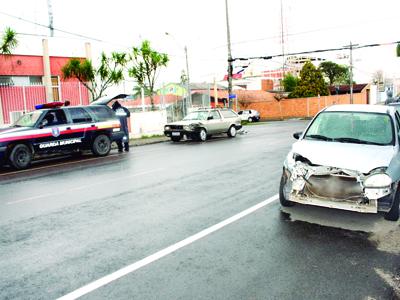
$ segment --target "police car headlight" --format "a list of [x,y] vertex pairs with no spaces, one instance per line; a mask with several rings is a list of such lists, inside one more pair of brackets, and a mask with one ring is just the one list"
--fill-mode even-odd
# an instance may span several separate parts
[[166,130],[170,130],[171,129],[170,126],[165,126],[164,129]]
[[383,173],[378,173],[380,174],[374,174],[367,177],[364,182],[364,186],[368,188],[380,188],[389,187],[392,183],[392,179],[387,174]]

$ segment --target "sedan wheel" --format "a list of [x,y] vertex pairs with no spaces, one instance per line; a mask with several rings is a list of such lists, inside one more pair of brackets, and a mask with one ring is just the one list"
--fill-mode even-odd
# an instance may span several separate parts
[[237,132],[236,127],[232,125],[229,129],[228,132],[228,136],[232,138],[236,136]]
[[249,123],[253,122],[253,118],[249,117],[248,120]]
[[203,142],[206,141],[207,137],[207,133],[205,129],[203,128],[201,128],[199,132],[199,140]]

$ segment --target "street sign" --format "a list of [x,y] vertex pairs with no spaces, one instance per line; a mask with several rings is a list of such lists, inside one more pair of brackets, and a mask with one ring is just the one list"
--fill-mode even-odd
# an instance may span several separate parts
[[229,99],[233,99],[236,98],[236,94],[229,94]]

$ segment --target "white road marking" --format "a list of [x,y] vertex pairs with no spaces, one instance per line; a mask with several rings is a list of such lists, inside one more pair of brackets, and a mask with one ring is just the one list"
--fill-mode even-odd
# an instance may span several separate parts
[[[71,188],[66,191],[53,192],[51,193],[43,194],[27,198],[13,201],[10,201],[5,204],[9,205],[18,204],[18,203],[25,202],[37,199],[49,197],[53,197],[55,195],[65,194],[71,191],[75,191],[82,190],[86,189],[90,187],[109,184],[109,183],[121,181],[121,180],[118,176],[118,178],[111,179],[99,182],[97,182],[90,184],[85,184],[81,186],[73,188]],[[135,177],[152,173],[158,172],[164,169],[160,168],[159,168],[153,170],[136,173],[132,175],[126,176],[124,176],[124,179]]]
[[138,261],[121,269],[99,279],[76,290],[62,297],[58,298],[58,300],[69,300],[76,299],[85,295],[120,278],[158,260],[174,252],[221,229],[226,226],[233,223],[246,216],[251,214],[260,209],[270,204],[278,199],[278,194],[273,196],[229,218],[183,240],[172,245]]

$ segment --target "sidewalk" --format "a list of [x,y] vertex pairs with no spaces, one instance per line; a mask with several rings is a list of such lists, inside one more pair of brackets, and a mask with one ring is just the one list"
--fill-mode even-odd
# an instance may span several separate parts
[[170,140],[168,137],[164,136],[158,136],[156,137],[142,138],[138,138],[130,139],[129,144],[131,146],[139,146],[151,144],[160,143],[165,142]]

